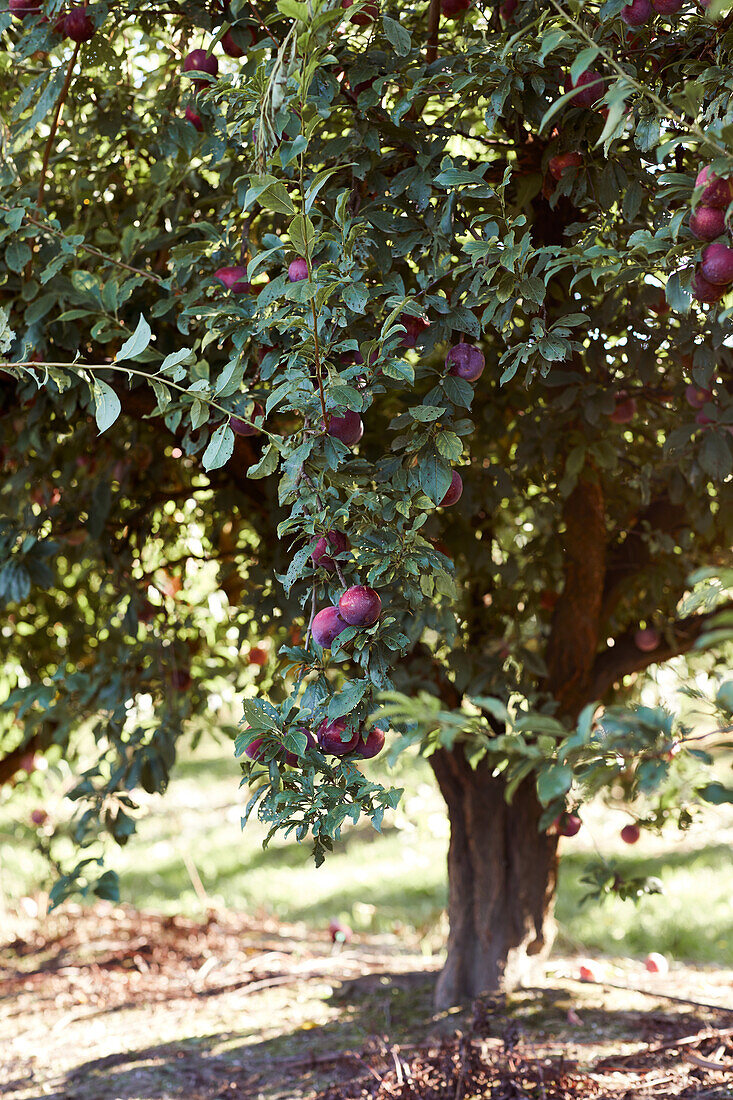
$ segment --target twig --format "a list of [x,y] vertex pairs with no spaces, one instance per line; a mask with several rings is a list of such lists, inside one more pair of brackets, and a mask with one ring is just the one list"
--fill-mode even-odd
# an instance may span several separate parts
[[69,62],[65,80],[58,98],[54,115],[44,153],[36,205],[40,209],[43,199],[43,194],[48,165],[60,118],[62,108],[68,93],[74,69],[80,48],[81,43],[77,42]]
[[[95,256],[106,262],[131,272],[159,284],[163,281],[160,277],[118,260],[87,244],[81,242],[76,248]],[[24,210],[23,219],[53,236],[63,239],[68,239],[63,231],[41,220],[36,218]],[[0,203],[0,209],[7,211],[18,209],[6,203]]]
[[187,848],[184,846],[182,850],[182,858],[195,892],[198,899],[205,908],[210,907],[210,900],[201,879],[195,864]]
[[426,52],[426,63],[429,65],[435,61],[437,56],[439,24],[441,11],[441,4],[440,0],[430,0],[428,15],[428,44]]
[[304,642],[304,648],[308,649],[309,642],[312,629],[313,620],[314,620],[316,612],[316,583],[314,578],[312,587],[311,608],[310,618]]
[[624,1055],[614,1055],[601,1059],[594,1068],[601,1068],[608,1064],[618,1065],[639,1058],[663,1052],[667,1050],[681,1048],[685,1046],[692,1046],[711,1038],[733,1035],[733,1027],[724,1029],[706,1029],[693,1035],[686,1036],[675,1040],[670,1040],[652,1047],[648,1046],[643,1049]]
[[[190,391],[174,382],[165,376],[160,377],[129,367],[124,367],[116,363],[98,364],[59,362],[35,361],[33,362],[0,363],[0,371],[4,370],[9,373],[9,368],[27,370],[44,367],[53,367],[80,374],[84,371],[110,370],[124,373],[145,379],[149,383],[154,378],[170,388],[174,389],[183,394],[191,395]],[[192,394],[197,400],[220,412],[229,418],[236,414],[204,396],[200,390]],[[271,438],[279,438],[276,434],[268,431],[263,427],[258,427],[253,422],[238,416],[244,423],[257,428],[259,432]]]
[[727,1007],[723,1005],[716,1005],[685,998],[655,990],[647,990],[605,981],[597,981],[593,980],[570,978],[584,985],[594,985],[604,988],[609,988],[632,992],[651,997],[659,998],[670,1001],[710,1010],[733,1014],[733,1007]]
[[720,1063],[707,1059],[705,1059],[688,1051],[684,1051],[682,1055],[685,1060],[692,1063],[701,1068],[712,1071],[733,1075],[733,1060],[726,1063]]
[[253,0],[248,0],[249,5],[256,19],[260,26],[271,39],[278,49],[281,47],[281,43],[269,29],[263,20],[258,9]]

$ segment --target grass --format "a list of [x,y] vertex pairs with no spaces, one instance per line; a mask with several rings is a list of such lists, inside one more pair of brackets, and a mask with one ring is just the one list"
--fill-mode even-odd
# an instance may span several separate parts
[[[137,837],[110,854],[109,863],[120,873],[123,898],[141,908],[200,915],[209,903],[322,929],[332,917],[346,918],[359,931],[405,935],[429,954],[441,949],[445,939],[447,821],[427,764],[419,759],[402,760],[389,778],[374,761],[371,772],[406,788],[400,810],[387,818],[382,836],[365,824],[351,830],[322,868],[314,870],[307,847],[276,840],[265,853],[261,846],[264,830],[256,821],[239,831],[244,792],[238,789],[240,772],[229,747],[207,739],[193,758],[182,760],[165,797],[148,797]],[[731,912],[733,813],[730,807],[711,807],[706,817],[687,833],[645,837],[632,849],[619,841],[620,817],[601,806],[584,812],[585,826],[577,838],[564,841],[557,909],[560,949],[595,954],[642,956],[652,949],[691,963],[733,965],[733,919]],[[7,789],[0,798],[0,904],[8,905],[43,884],[44,865],[39,855],[28,852],[36,833],[28,824],[30,809],[38,805],[39,790],[32,780],[11,804]],[[617,863],[622,871],[642,869],[662,879],[664,895],[646,897],[636,904],[613,899],[581,906],[583,867],[596,848]],[[44,801],[51,815],[63,816],[62,799]],[[198,875],[206,895],[194,886]]]

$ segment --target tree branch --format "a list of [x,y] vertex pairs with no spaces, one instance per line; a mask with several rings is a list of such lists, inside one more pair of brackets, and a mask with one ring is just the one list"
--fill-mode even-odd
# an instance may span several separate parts
[[629,632],[615,639],[615,644],[595,657],[587,700],[600,699],[623,677],[644,670],[652,665],[664,662],[689,651],[710,621],[722,611],[733,609],[733,602],[720,606],[709,612],[674,621],[666,634],[673,636],[673,641],[663,640],[657,648],[650,652],[641,652],[634,641],[634,633]]
[[49,135],[44,152],[36,204],[39,210],[42,204],[44,188],[48,165],[60,118],[62,108],[68,94],[74,69],[80,48],[81,43],[77,42],[69,62],[65,80],[59,95]]
[[581,709],[588,693],[588,684],[599,639],[601,610],[606,568],[605,502],[600,481],[586,476],[579,481],[565,503],[563,511],[564,531],[564,586],[556,606],[547,647],[547,687],[559,703],[561,713],[574,715]]
[[426,54],[426,63],[429,65],[435,61],[437,56],[439,24],[441,11],[441,5],[440,0],[430,0],[428,15],[428,44]]
[[[105,262],[126,270],[159,284],[163,281],[160,277],[125,263],[106,254],[92,246],[82,243],[75,247],[79,250],[86,252],[97,257]],[[64,232],[24,211],[23,219],[45,232],[62,239],[68,239]],[[0,203],[0,209],[10,211],[16,208],[6,203]]]

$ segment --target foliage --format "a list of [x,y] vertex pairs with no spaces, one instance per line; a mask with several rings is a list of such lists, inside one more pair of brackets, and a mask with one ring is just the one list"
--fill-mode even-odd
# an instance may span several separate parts
[[[396,794],[364,781],[353,758],[330,761],[297,732],[346,715],[347,733],[377,719],[391,691],[438,699],[441,744],[459,732],[476,762],[485,755],[513,782],[533,772],[549,822],[577,784],[592,794],[617,775],[607,756],[626,745],[642,782],[665,789],[667,768],[643,771],[673,729],[668,715],[607,711],[599,725],[594,703],[622,701],[644,667],[690,648],[709,622],[705,612],[679,615],[693,570],[725,567],[733,544],[733,354],[729,346],[731,294],[710,307],[690,298],[690,282],[701,251],[687,224],[701,166],[733,175],[731,20],[693,6],[632,31],[620,20],[621,0],[474,7],[460,20],[438,19],[438,4],[383,10],[364,26],[330,3],[188,4],[172,12],[144,4],[89,6],[97,33],[79,51],[57,32],[52,0],[48,20],[0,15],[4,159],[0,168],[3,327],[0,597],[6,606],[2,750],[59,752],[80,766],[74,839],[85,849],[104,828],[123,844],[134,825],[134,789],[164,789],[183,732],[216,708],[223,691],[261,695],[236,743],[241,756],[259,733],[273,739],[265,755],[243,767],[261,817],[277,828],[312,834],[318,860],[348,817],[369,813],[377,826]],[[314,644],[309,623],[351,583],[377,587],[385,610],[375,626],[347,628],[329,652]],[[480,344],[487,368],[473,383],[445,370],[446,351],[460,341]],[[347,533],[351,546],[332,573],[311,562],[313,541],[329,529]],[[183,72],[182,55],[204,44],[219,57],[219,79]],[[363,419],[364,439],[347,446],[325,428],[348,411]],[[596,107],[584,106],[572,84],[591,66],[604,80]],[[402,739],[434,744],[404,702]],[[213,273],[236,264],[248,291],[227,291]],[[231,25],[246,53],[228,61],[217,45]],[[463,476],[464,494],[450,509],[440,508],[455,468]],[[639,626],[660,632],[651,654],[633,644]],[[259,643],[269,657],[261,673],[242,661]],[[579,151],[581,164],[553,174],[552,160]],[[298,768],[284,767],[276,740],[301,758]],[[308,277],[290,282],[288,266],[300,257]],[[92,882],[81,863],[63,887]],[[631,399],[631,419],[615,415]],[[467,724],[462,699],[478,716]]]

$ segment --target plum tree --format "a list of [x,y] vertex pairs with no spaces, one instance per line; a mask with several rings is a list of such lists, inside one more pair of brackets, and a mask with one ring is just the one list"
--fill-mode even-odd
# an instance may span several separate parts
[[290,263],[288,270],[288,279],[292,282],[296,282],[304,280],[308,278],[308,266],[307,261],[303,258],[297,258]]
[[576,169],[582,167],[583,163],[583,157],[579,152],[575,151],[555,155],[549,159],[548,166],[550,173],[555,180],[559,181],[566,172],[572,169]]
[[[57,768],[23,773],[22,759],[65,759],[74,819],[43,826],[60,875],[53,901],[77,890],[112,895],[112,876],[95,862],[136,829],[136,791],[164,791],[182,745],[209,721],[230,736],[260,820],[309,842],[319,863],[359,813],[379,824],[400,794],[360,769],[389,731],[394,753],[413,746],[427,758],[451,818],[448,958],[436,992],[443,1005],[521,977],[550,944],[559,836],[578,833],[585,801],[599,795],[651,828],[686,824],[698,804],[733,798],[679,707],[640,705],[646,669],[694,651],[715,691],[705,704],[720,724],[731,723],[731,688],[726,676],[733,528],[733,353],[730,346],[731,105],[723,90],[733,44],[713,5],[540,3],[280,4],[94,5],[68,40],[50,4],[10,2],[4,17],[0,197],[0,587],[4,671],[0,680],[0,783],[53,783]],[[640,886],[588,856],[592,894],[638,897]],[[87,17],[102,26],[104,31],[85,43]],[[220,81],[217,42],[230,59]]]
[[344,756],[353,752],[357,749],[361,741],[361,729],[350,727],[348,718],[340,718],[330,722],[325,718],[317,730],[317,743],[326,755]]
[[566,90],[573,92],[573,103],[577,106],[591,109],[604,93],[604,80],[601,74],[594,70],[588,69],[580,73],[575,81],[569,76],[566,81]]
[[556,819],[555,826],[557,831],[561,836],[570,837],[576,836],[582,826],[582,822],[579,816],[575,813],[565,811]]
[[727,286],[733,282],[733,248],[721,242],[716,241],[708,245],[702,252],[702,261],[700,267],[700,273],[709,283]]
[[[184,60],[183,68],[184,72],[203,72],[213,77],[217,77],[219,68],[217,58],[205,49],[195,49],[187,54]],[[206,87],[208,82],[200,79],[194,79],[193,84],[198,87]]]
[[331,415],[328,422],[328,434],[338,439],[348,446],[353,446],[361,440],[364,430],[364,426],[360,416],[352,410],[347,410],[341,415]]
[[188,104],[187,104],[184,115],[185,119],[193,125],[198,132],[203,132],[204,128],[203,120],[198,112]]
[[456,470],[452,470],[449,485],[440,501],[441,507],[449,507],[457,503],[461,498],[463,490],[463,482],[460,474]]

